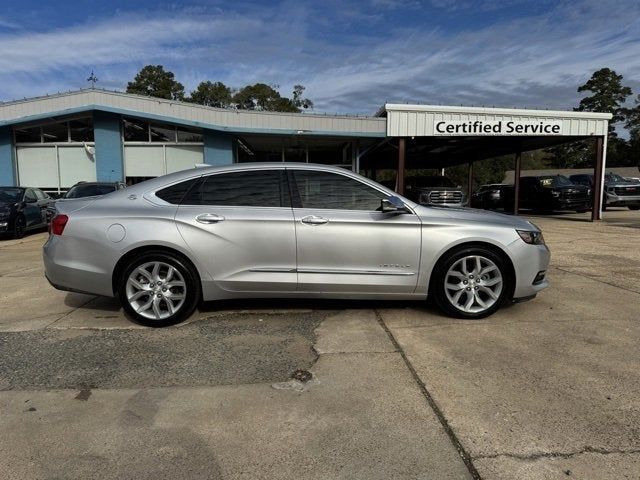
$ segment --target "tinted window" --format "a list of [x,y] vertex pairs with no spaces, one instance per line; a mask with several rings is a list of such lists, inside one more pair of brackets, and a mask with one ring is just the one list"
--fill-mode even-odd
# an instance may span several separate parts
[[238,172],[205,176],[203,181],[192,189],[182,203],[190,205],[213,205],[271,207],[290,206],[287,193],[284,189],[284,170],[264,170],[258,171]]
[[46,198],[46,195],[42,191],[38,189],[35,189],[33,190],[35,194],[38,199],[38,200],[42,200]]
[[191,187],[201,178],[197,177],[165,188],[156,192],[156,196],[169,203],[174,204],[180,204],[182,200]]
[[375,211],[380,209],[381,201],[386,195],[367,185],[348,177],[329,172],[295,170],[293,174],[296,182],[302,208],[357,210]]
[[68,134],[67,123],[44,125],[42,129],[43,142],[68,142]]
[[23,190],[18,188],[0,188],[0,202],[9,202],[11,203],[20,201],[22,197]]
[[28,203],[36,202],[37,200],[37,198],[33,190],[31,189],[27,189],[25,195],[25,201]]
[[92,119],[80,119],[76,120],[69,121],[70,133],[71,141],[80,142],[90,142],[94,141],[94,135],[92,123]]
[[85,185],[77,185],[73,187],[69,190],[65,196],[65,198],[80,198],[92,196],[97,196],[102,195],[113,192],[117,188],[113,185],[87,184]]
[[149,134],[148,125],[146,122],[130,119],[123,119],[124,131],[124,141],[136,141],[149,142]]
[[15,130],[15,139],[16,143],[41,143],[41,131],[40,127],[34,127],[30,128],[20,128]]

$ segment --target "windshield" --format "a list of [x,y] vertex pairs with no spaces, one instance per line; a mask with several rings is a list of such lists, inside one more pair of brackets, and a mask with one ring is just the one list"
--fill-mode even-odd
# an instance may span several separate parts
[[64,198],[80,198],[92,196],[97,196],[106,194],[115,191],[116,189],[114,185],[85,184],[87,185],[78,185],[71,188],[67,193]]
[[549,187],[568,186],[574,185],[574,183],[570,181],[567,177],[560,175],[556,175],[558,176],[541,177],[540,180],[541,185],[545,187]]
[[621,176],[614,173],[609,173],[605,175],[605,178],[607,182],[626,182],[626,180],[622,177]]
[[20,201],[22,197],[22,193],[23,193],[22,189],[16,188],[0,188],[0,202],[7,203],[14,203]]

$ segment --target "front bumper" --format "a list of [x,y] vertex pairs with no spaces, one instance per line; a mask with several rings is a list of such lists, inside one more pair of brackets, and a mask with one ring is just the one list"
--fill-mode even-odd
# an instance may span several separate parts
[[614,193],[605,191],[605,205],[610,206],[635,206],[640,205],[640,195],[625,195],[621,196]]
[[537,277],[540,273],[548,270],[551,255],[547,245],[531,245],[526,243],[519,238],[508,246],[509,253],[512,259],[515,272],[516,282],[513,298],[517,302],[534,296],[540,291],[549,286],[546,276],[541,280]]

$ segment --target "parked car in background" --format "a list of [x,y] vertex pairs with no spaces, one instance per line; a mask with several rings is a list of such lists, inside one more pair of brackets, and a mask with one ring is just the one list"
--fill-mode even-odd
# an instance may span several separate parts
[[422,205],[444,206],[451,207],[464,207],[467,203],[467,199],[465,194],[460,186],[456,186],[448,177],[442,176],[415,176],[405,178],[405,195],[410,199]]
[[53,203],[53,199],[37,188],[23,187],[0,187],[0,234],[9,234],[16,238],[22,238],[27,231],[45,227],[47,226],[47,208]]
[[55,288],[118,298],[126,311],[135,321],[152,326],[167,326],[189,317],[201,299],[206,301],[229,298],[278,298],[309,297],[409,300],[433,296],[445,313],[464,318],[482,318],[496,311],[505,302],[528,299],[547,286],[545,275],[550,255],[539,228],[524,219],[478,210],[423,207],[372,181],[345,169],[321,165],[277,162],[186,170],[150,180],[109,195],[59,202],[58,213],[51,223],[51,234],[43,249],[46,277]]
[[[640,184],[628,180],[612,172],[605,174],[603,205],[603,209],[607,207],[627,207],[632,210],[640,210]],[[594,183],[594,176],[591,174],[574,174],[568,178],[575,183],[588,186],[593,189]]]
[[492,210],[504,209],[505,210],[513,208],[514,186],[510,184],[490,184],[486,185],[482,185],[472,196],[470,203],[472,207],[477,208]]
[[522,177],[520,180],[519,203],[520,208],[542,211],[548,211],[573,210],[579,212],[584,212],[590,209],[591,203],[591,188],[583,185],[577,185],[563,175],[546,175],[544,176],[534,176]]
[[79,182],[74,185],[63,195],[51,204],[47,212],[47,218],[48,222],[55,214],[55,206],[58,201],[62,200],[82,198],[98,196],[104,195],[127,187],[123,182]]

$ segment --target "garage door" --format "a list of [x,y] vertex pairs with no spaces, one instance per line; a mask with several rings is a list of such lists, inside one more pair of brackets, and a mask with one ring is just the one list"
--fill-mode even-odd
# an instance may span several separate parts
[[96,167],[94,158],[87,151],[84,146],[33,146],[17,147],[16,151],[19,185],[36,187],[46,190],[54,190],[65,189],[80,181],[96,181]]

